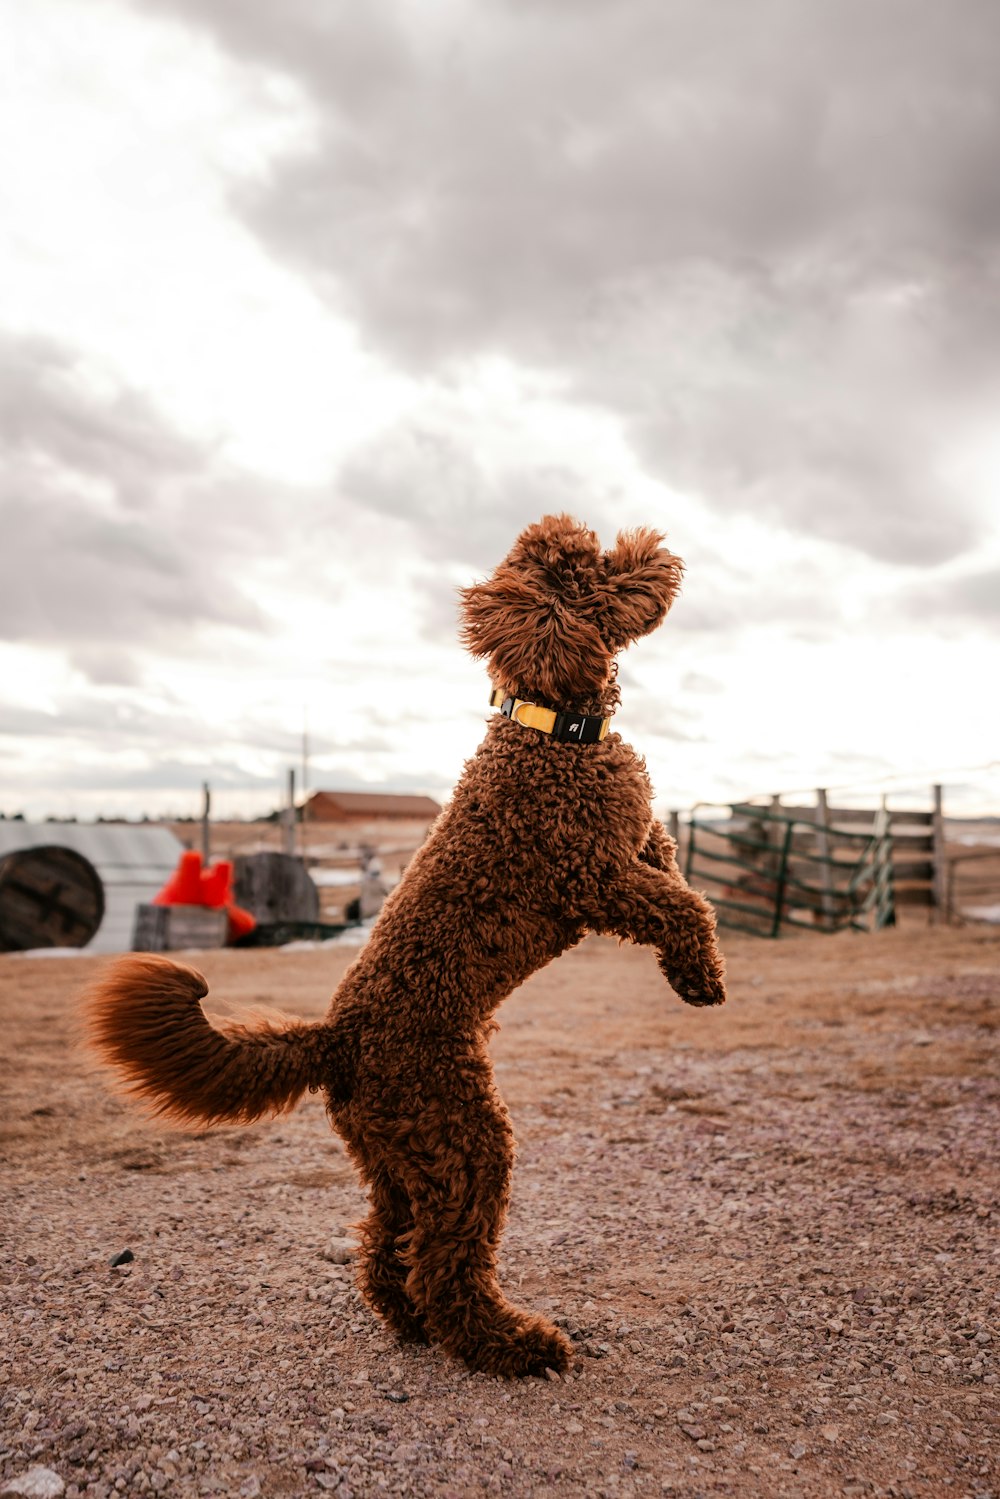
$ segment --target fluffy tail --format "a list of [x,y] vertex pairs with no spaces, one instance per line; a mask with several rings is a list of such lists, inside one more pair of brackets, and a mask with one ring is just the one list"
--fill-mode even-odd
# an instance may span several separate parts
[[292,1109],[306,1089],[326,1085],[344,1094],[344,1059],[337,1054],[331,1029],[324,1024],[260,1019],[250,1024],[227,1022],[217,1028],[208,1021],[200,1003],[209,988],[200,973],[164,958],[138,954],[118,960],[91,986],[82,999],[88,1043],[122,1078],[126,1091],[149,1104],[155,1113],[184,1124],[244,1123]]

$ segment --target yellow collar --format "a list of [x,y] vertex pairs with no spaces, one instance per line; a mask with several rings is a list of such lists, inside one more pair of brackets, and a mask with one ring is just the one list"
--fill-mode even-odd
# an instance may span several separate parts
[[490,698],[490,705],[499,708],[502,714],[523,727],[533,728],[551,736],[558,741],[586,744],[602,741],[606,737],[611,720],[570,710],[561,712],[507,695],[499,688],[493,688]]

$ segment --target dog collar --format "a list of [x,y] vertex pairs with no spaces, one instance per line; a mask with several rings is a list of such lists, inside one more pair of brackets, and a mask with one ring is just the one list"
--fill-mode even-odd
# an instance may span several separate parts
[[550,735],[558,741],[588,744],[602,741],[608,733],[610,717],[603,718],[593,715],[587,715],[571,710],[561,712],[505,694],[500,688],[493,688],[490,697],[490,705],[499,708],[502,715],[524,727],[533,728]]

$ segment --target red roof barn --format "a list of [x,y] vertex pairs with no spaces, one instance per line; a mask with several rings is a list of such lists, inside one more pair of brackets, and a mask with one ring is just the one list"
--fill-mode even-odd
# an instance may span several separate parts
[[440,805],[432,798],[422,795],[369,792],[317,790],[303,804],[303,819],[310,822],[332,823],[351,828],[375,824],[395,826],[405,823],[408,827],[418,825],[425,830],[441,811]]

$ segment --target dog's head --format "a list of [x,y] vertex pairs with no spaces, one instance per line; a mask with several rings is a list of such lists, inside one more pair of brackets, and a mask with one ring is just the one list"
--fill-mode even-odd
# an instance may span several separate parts
[[607,701],[611,688],[615,655],[630,642],[650,632],[663,620],[679,587],[683,568],[681,561],[662,546],[662,535],[647,529],[621,532],[613,549],[603,553],[596,533],[567,515],[547,517],[526,529],[488,580],[461,590],[462,640],[475,657],[488,657],[492,681],[507,692],[559,708],[582,707]]

